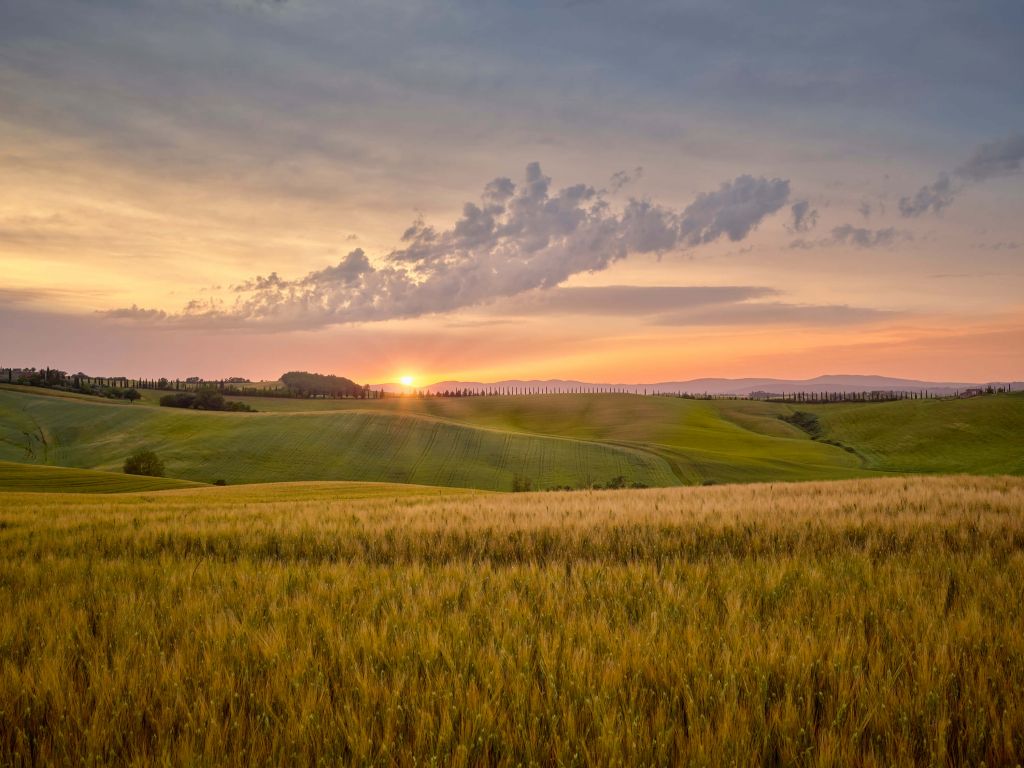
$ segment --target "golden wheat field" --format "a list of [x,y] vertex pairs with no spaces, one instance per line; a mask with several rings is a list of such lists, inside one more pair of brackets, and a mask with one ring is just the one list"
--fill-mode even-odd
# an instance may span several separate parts
[[947,477],[593,492],[494,494],[335,484],[189,490],[101,497],[9,493],[0,497],[0,764],[5,765],[774,765],[1015,765],[1024,758],[1024,479]]

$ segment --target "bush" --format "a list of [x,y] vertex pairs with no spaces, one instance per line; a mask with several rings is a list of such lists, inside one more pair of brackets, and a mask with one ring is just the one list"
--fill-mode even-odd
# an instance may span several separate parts
[[256,412],[253,408],[247,404],[239,401],[228,401],[218,392],[214,390],[201,390],[197,393],[180,392],[162,396],[159,402],[161,406],[216,411]]
[[218,479],[214,481],[213,485],[218,486],[226,486],[227,484],[226,480],[222,479]]
[[797,427],[807,433],[811,438],[816,440],[820,438],[822,434],[822,428],[816,415],[805,411],[797,411],[789,415],[779,416],[778,418]]
[[532,481],[527,477],[517,474],[513,476],[512,489],[513,492],[529,492],[532,488]]
[[127,474],[140,475],[158,477],[164,477],[164,464],[153,451],[147,450],[137,450],[128,457],[123,466],[123,471]]
[[196,398],[194,394],[183,392],[176,393],[162,396],[159,401],[160,405],[166,407],[193,408]]
[[220,411],[225,409],[225,401],[223,395],[213,390],[204,389],[199,391],[195,399],[193,407],[197,409],[206,410]]

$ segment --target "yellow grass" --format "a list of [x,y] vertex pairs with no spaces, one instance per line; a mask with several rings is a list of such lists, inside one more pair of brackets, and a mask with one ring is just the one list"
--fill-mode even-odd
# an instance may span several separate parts
[[336,486],[190,490],[113,497],[0,494],[0,764],[179,764],[538,765],[965,764],[1012,765],[1024,759],[1024,480],[1020,479],[951,477],[569,493],[397,495],[378,485],[339,494]]

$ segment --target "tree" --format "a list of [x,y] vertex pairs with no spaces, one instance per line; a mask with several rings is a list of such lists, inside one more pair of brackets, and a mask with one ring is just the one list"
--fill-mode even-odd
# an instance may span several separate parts
[[512,488],[512,492],[528,492],[532,490],[532,481],[527,477],[517,473],[513,475]]
[[221,411],[225,409],[224,398],[220,393],[212,389],[202,389],[197,393],[193,407],[197,409]]
[[129,388],[124,394],[124,398],[128,400],[132,404],[137,400],[141,399],[141,394],[134,388]]
[[156,477],[164,477],[164,464],[152,450],[139,449],[130,455],[124,464],[123,471],[127,474],[140,475]]

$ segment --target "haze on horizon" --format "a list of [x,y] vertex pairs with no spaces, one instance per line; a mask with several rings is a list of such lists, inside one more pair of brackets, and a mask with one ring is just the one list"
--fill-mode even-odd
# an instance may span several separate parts
[[99,374],[276,377],[289,368],[338,373],[362,382],[527,379],[651,382],[707,376],[805,378],[828,373],[861,373],[936,380],[1019,380],[1024,365],[1024,5],[1012,1],[870,3],[808,2],[331,2],[327,0],[97,0],[36,0],[0,7],[0,365],[58,365]]

